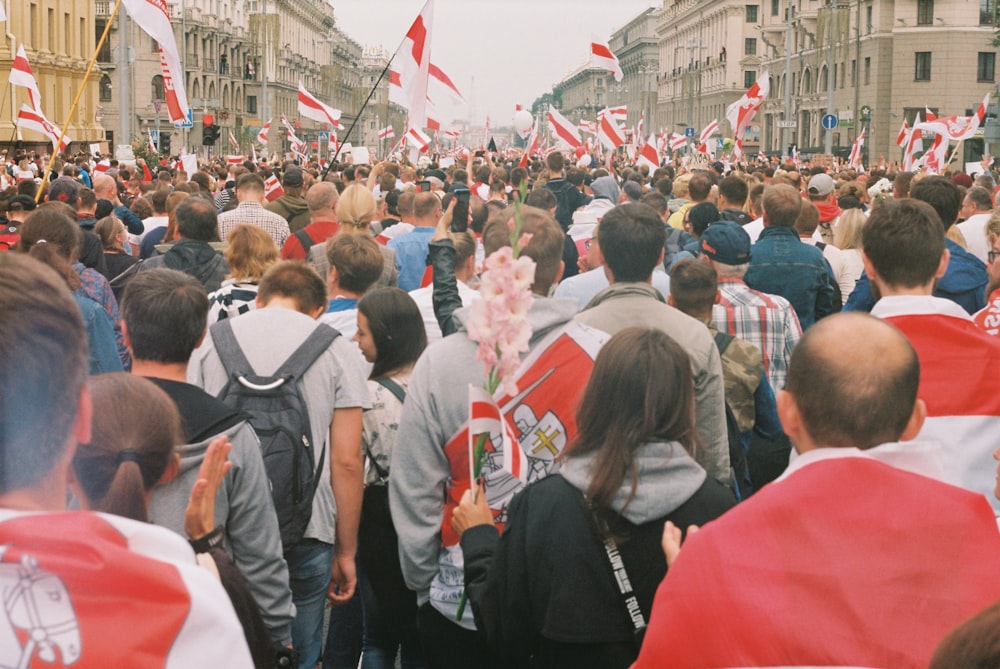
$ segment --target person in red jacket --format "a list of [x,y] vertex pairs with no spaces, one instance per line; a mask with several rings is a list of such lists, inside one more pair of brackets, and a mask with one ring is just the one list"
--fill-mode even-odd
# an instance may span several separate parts
[[309,249],[316,244],[321,244],[340,231],[340,225],[335,214],[335,209],[339,196],[339,192],[334,184],[329,182],[320,182],[310,188],[305,197],[311,217],[311,222],[302,229],[290,235],[286,240],[281,249],[281,259],[286,260],[307,260],[309,253]]

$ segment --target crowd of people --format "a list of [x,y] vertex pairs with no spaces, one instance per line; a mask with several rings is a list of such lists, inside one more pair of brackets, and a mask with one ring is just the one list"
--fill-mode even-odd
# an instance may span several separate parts
[[[348,669],[498,667],[994,666],[1000,659],[997,622],[1000,490],[993,459],[1000,456],[1000,222],[997,183],[986,159],[980,175],[908,173],[888,164],[862,172],[771,160],[748,164],[666,159],[658,169],[555,152],[526,160],[479,150],[458,158],[393,156],[374,165],[205,161],[190,175],[172,165],[125,165],[83,154],[55,158],[21,155],[8,160],[0,197],[0,514],[0,665],[29,666],[32,658],[97,664]],[[469,452],[484,418],[470,408],[470,391],[495,378],[500,345],[484,354],[474,303],[487,300],[500,322],[526,323],[518,367],[493,396],[508,425],[485,441],[481,464]],[[512,257],[511,246],[534,264],[529,300],[506,296],[488,274]],[[512,448],[523,458],[524,472],[511,473]]]

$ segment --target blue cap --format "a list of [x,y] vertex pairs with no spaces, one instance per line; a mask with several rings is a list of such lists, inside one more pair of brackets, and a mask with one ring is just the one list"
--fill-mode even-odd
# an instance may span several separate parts
[[711,259],[726,265],[740,265],[750,262],[750,254],[751,242],[748,234],[741,225],[728,221],[718,221],[710,225],[701,236],[700,241],[701,252]]

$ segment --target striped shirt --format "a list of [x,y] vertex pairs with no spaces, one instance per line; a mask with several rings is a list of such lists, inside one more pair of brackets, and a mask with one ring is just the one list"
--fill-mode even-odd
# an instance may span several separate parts
[[783,389],[787,378],[788,366],[792,350],[802,335],[802,330],[794,310],[788,300],[780,296],[763,293],[749,288],[742,280],[734,278],[720,278],[718,284],[721,300],[713,308],[713,318],[719,330],[751,342],[761,350],[766,372],[775,391]]
[[228,279],[223,282],[221,287],[208,295],[209,301],[208,324],[210,325],[227,318],[233,318],[243,314],[255,308],[258,287],[255,283],[238,282],[233,279]]
[[266,210],[259,202],[251,201],[243,201],[234,209],[223,213],[218,216],[219,237],[221,241],[225,241],[228,234],[235,226],[242,224],[250,224],[261,228],[271,236],[280,250],[290,233],[287,221],[280,215]]

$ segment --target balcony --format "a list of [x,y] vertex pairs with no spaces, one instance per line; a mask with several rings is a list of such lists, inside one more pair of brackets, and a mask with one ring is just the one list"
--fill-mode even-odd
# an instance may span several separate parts
[[113,3],[106,0],[98,0],[95,5],[95,18],[106,18],[110,15]]
[[206,58],[202,60],[202,71],[212,73],[216,72],[216,63],[215,59],[210,58]]
[[188,53],[185,59],[185,64],[188,69],[197,68],[199,63],[199,58],[198,54]]

